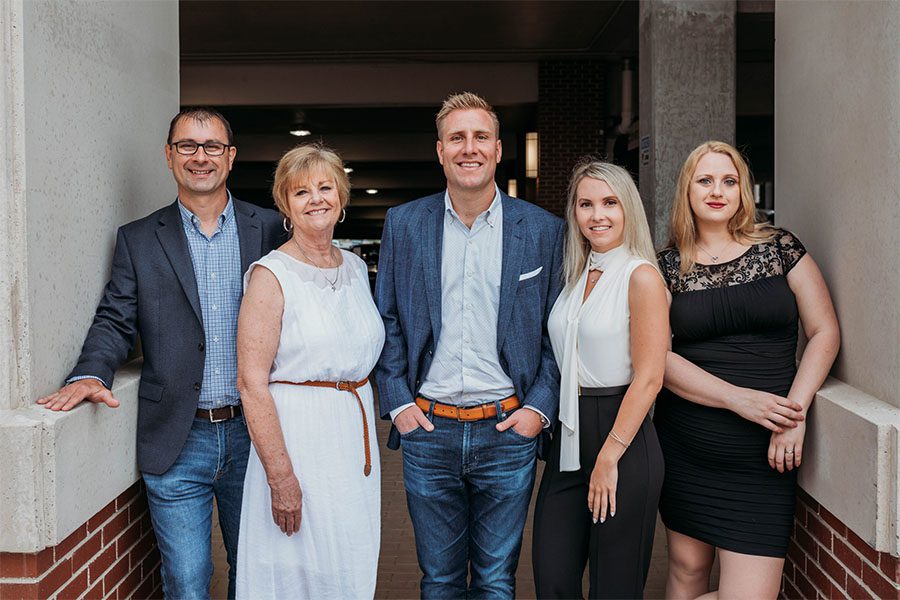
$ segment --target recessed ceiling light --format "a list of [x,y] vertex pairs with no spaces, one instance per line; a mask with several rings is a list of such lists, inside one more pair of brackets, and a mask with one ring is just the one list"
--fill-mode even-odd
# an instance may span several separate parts
[[289,132],[290,134],[298,137],[302,137],[307,136],[311,134],[311,131],[303,129],[295,129],[297,130],[292,130]]
[[370,189],[366,189],[366,193],[372,195],[377,194],[378,192],[378,190],[373,188],[368,188]]
[[353,172],[354,170],[353,168],[349,167],[344,167],[344,172],[348,174]]

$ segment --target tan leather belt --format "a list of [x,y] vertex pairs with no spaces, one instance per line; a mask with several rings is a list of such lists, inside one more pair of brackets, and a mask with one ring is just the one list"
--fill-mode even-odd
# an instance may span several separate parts
[[357,382],[349,381],[339,381],[335,382],[321,381],[306,381],[302,382],[274,381],[269,383],[273,383],[293,385],[336,389],[340,391],[348,391],[356,398],[362,419],[365,461],[364,468],[364,475],[369,476],[371,472],[371,461],[370,444],[367,419],[366,413],[357,389],[365,386],[368,382],[368,376],[362,380]]
[[240,405],[230,405],[212,409],[198,409],[196,412],[196,418],[213,423],[221,422],[229,420],[242,414],[242,409]]
[[[474,406],[464,407],[435,402],[433,414],[440,417],[453,419],[463,422],[470,422],[497,417],[496,402],[489,402]],[[503,412],[507,413],[521,407],[518,398],[514,395],[500,401],[500,406]],[[433,401],[422,397],[416,397],[415,402],[420,409],[427,414],[431,408]]]

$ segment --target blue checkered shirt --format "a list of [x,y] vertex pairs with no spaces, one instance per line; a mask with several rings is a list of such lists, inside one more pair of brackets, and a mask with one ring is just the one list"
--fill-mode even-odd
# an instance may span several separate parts
[[201,231],[199,218],[178,202],[198,289],[205,335],[205,351],[204,371],[198,408],[207,409],[239,404],[240,400],[236,385],[237,369],[236,339],[238,314],[242,295],[242,278],[239,239],[232,198],[230,192],[227,205],[218,219],[218,227],[209,238]]

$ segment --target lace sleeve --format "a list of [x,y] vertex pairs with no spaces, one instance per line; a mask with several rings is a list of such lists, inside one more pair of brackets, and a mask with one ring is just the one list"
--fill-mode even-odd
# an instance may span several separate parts
[[775,239],[783,272],[786,275],[807,252],[801,241],[793,234],[786,230],[778,230]]
[[678,256],[677,250],[669,248],[661,251],[657,254],[657,258],[660,269],[667,287],[671,292],[674,278],[678,275],[678,266],[674,258]]

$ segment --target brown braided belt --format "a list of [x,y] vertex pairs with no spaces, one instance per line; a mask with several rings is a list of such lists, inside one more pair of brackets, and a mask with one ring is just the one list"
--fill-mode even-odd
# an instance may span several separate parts
[[349,391],[356,398],[362,418],[363,434],[365,458],[364,475],[369,476],[371,472],[371,462],[370,445],[367,418],[362,401],[357,390],[368,383],[368,376],[359,382],[347,381],[339,381],[335,382],[319,381],[289,382],[291,381],[274,381],[270,383],[337,389],[341,391]]

